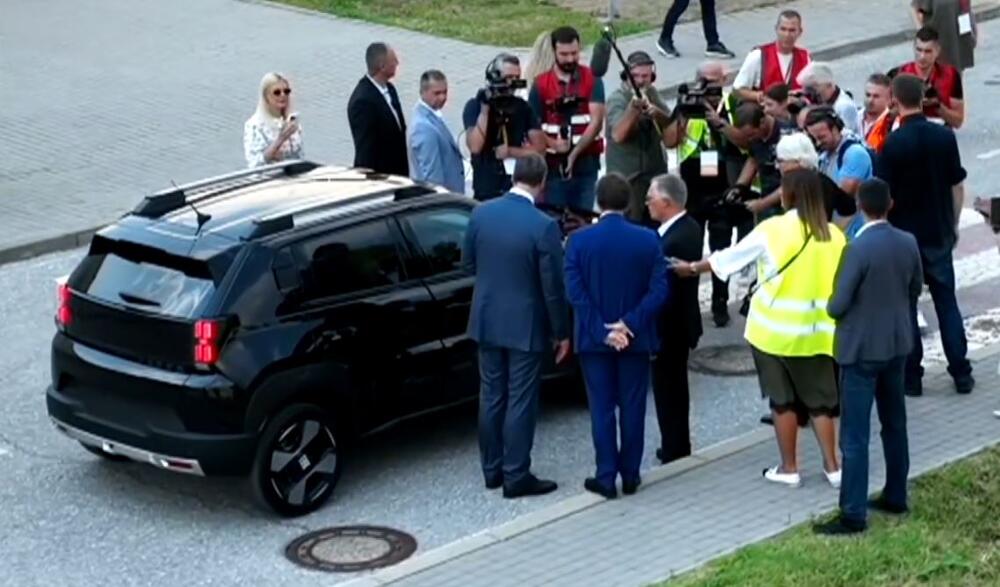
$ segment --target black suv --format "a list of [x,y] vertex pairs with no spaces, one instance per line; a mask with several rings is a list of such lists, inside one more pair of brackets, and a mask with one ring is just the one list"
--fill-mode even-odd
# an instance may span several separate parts
[[[250,473],[254,493],[268,506],[285,516],[312,512],[330,497],[341,471],[340,447],[344,439],[373,431],[403,418],[477,397],[478,383],[475,345],[465,335],[474,278],[461,270],[461,248],[474,201],[409,179],[295,160],[172,188],[145,198],[132,212],[95,235],[86,257],[58,289],[57,328],[52,345],[52,384],[47,393],[48,411],[57,428],[92,452],[111,459],[144,461],[167,470],[198,475]],[[550,369],[549,376],[570,375],[572,368]]]

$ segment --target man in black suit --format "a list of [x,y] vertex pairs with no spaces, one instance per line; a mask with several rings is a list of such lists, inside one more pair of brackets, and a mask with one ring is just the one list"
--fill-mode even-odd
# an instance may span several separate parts
[[923,282],[920,251],[915,236],[890,225],[885,219],[892,205],[888,184],[876,178],[862,184],[857,195],[865,223],[843,253],[827,313],[837,321],[834,348],[835,357],[841,367],[842,384],[840,445],[843,457],[839,518],[814,529],[820,534],[854,534],[866,529],[871,408],[874,401],[879,416],[886,469],[886,482],[881,496],[871,502],[871,506],[882,511],[899,514],[907,510],[906,484],[909,466],[904,389],[905,363],[914,343],[916,329],[911,323],[910,307],[921,294]]
[[[695,348],[703,331],[698,297],[699,279],[678,278],[672,271],[667,273],[670,295],[660,314],[658,326],[662,346],[652,365],[653,390],[662,445],[655,453],[662,464],[690,455],[688,360],[691,349]],[[687,191],[685,181],[674,175],[662,174],[653,179],[647,194],[646,202],[651,218],[660,223],[658,231],[664,256],[690,262],[702,259],[703,234],[699,223],[686,213]]]
[[365,53],[368,74],[360,79],[348,102],[348,117],[355,148],[354,166],[371,169],[376,172],[408,176],[409,170],[406,137],[406,124],[396,88],[390,81],[395,75],[399,63],[395,51],[384,43],[376,42],[369,45]]

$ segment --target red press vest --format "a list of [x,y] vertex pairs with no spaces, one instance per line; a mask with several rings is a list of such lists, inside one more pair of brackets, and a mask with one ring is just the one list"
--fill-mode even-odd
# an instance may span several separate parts
[[[935,63],[929,78],[925,78],[920,72],[916,62],[910,62],[901,67],[897,72],[915,75],[928,82],[935,87],[939,95],[939,99],[942,104],[950,108],[952,97],[959,74],[958,70],[949,64]],[[940,118],[940,112],[938,106],[924,107],[924,114],[929,117]]]
[[791,90],[798,90],[802,89],[797,80],[799,74],[811,60],[810,54],[807,50],[797,47],[793,49],[792,60],[790,66],[790,74],[787,80],[782,74],[778,54],[778,46],[776,42],[757,47],[761,54],[761,88],[756,88],[765,91],[772,86],[780,84],[787,84]]
[[[577,145],[590,122],[589,102],[596,79],[589,67],[580,65],[568,85],[562,84],[554,71],[550,70],[537,77],[535,81],[536,88],[543,105],[542,130],[551,138],[558,138],[561,128],[566,122],[570,122],[571,145]],[[576,111],[570,121],[564,121],[563,116],[557,108],[557,100],[564,95],[575,95],[581,98]],[[582,154],[600,156],[604,149],[604,138],[598,135]],[[550,151],[548,158],[550,165],[557,165],[561,158]]]

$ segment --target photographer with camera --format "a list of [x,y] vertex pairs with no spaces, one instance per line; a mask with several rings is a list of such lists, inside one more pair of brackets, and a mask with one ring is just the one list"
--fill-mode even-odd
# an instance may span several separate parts
[[[702,230],[708,233],[710,250],[717,251],[730,246],[734,227],[740,239],[753,229],[753,216],[741,205],[727,204],[722,197],[729,187],[725,156],[739,156],[739,151],[725,133],[736,130],[726,122],[731,118],[722,92],[727,70],[720,62],[707,62],[698,67],[694,85],[682,84],[679,88],[674,121],[664,129],[663,140],[665,147],[678,149],[679,174],[686,184],[688,193],[686,209]],[[717,327],[724,327],[731,321],[728,312],[728,282],[713,277],[712,300],[713,319]]]
[[[784,136],[798,131],[796,126],[788,122],[784,122],[766,113],[760,104],[744,103],[737,109],[736,116],[739,127],[750,139],[750,155],[742,170],[725,197],[726,201],[734,204],[741,203],[760,220],[779,213],[781,176],[778,164],[776,149],[779,141]],[[749,189],[755,178],[759,179],[760,191],[757,195]]]
[[551,206],[590,211],[594,208],[595,189],[604,142],[601,136],[605,113],[605,94],[602,80],[594,75],[590,68],[579,63],[580,53],[580,35],[573,27],[561,27],[552,32],[551,41],[556,58],[556,66],[535,79],[529,95],[529,102],[541,121],[546,143],[550,173],[543,202]]
[[[656,78],[655,62],[645,51],[635,51],[627,57],[628,69],[621,72],[622,86],[610,94],[607,101],[607,134],[610,138],[607,149],[606,164],[608,173],[618,173],[627,178],[632,189],[632,193],[627,214],[632,221],[652,227],[656,224],[651,219],[644,203],[651,179],[667,171],[660,131],[669,121],[669,108],[663,101],[653,84]],[[638,96],[632,83],[640,89]]]
[[941,51],[938,32],[932,28],[926,26],[917,31],[914,43],[915,60],[889,72],[889,77],[894,77],[898,74],[909,74],[917,76],[923,81],[925,89],[923,103],[923,111],[929,120],[941,123],[954,129],[960,128],[964,122],[965,114],[961,73],[953,66],[940,62],[939,58]]
[[835,80],[832,68],[829,64],[820,62],[812,62],[801,71],[798,79],[806,92],[806,96],[810,104],[814,106],[829,106],[835,111],[844,124],[845,129],[860,136],[861,131],[858,119],[858,112],[852,96],[838,86]]
[[538,118],[526,101],[516,96],[516,90],[526,88],[526,82],[521,79],[520,61],[515,55],[502,53],[494,58],[486,68],[485,75],[487,85],[466,103],[463,113],[463,120],[466,131],[466,143],[470,150],[473,173],[473,192],[476,200],[485,201],[505,194],[512,185],[511,178],[515,159],[534,153],[542,154],[545,150],[545,141]]

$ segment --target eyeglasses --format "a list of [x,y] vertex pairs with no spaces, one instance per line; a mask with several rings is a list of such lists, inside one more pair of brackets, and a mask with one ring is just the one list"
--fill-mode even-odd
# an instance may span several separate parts
[[272,91],[272,95],[276,97],[283,95],[287,96],[291,94],[291,88],[277,88]]

